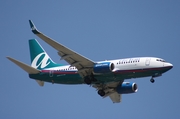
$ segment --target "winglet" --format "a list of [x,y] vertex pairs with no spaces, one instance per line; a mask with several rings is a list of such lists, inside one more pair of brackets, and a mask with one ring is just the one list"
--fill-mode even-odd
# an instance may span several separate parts
[[32,21],[33,20],[29,20],[29,22],[31,29],[34,34],[40,34],[40,33],[35,26]]

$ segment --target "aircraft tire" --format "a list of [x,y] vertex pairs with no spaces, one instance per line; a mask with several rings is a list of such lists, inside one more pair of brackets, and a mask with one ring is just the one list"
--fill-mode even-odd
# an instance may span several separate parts
[[91,79],[87,77],[87,78],[84,79],[84,82],[89,85],[90,85],[92,81],[91,80]]
[[104,90],[98,90],[98,94],[102,97],[106,95],[105,94]]
[[152,78],[150,79],[151,83],[154,83],[156,81]]

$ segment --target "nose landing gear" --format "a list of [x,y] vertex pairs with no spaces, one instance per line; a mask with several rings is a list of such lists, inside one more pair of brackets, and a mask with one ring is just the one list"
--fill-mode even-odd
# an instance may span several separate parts
[[150,79],[151,84],[152,83],[156,82],[155,81],[153,77]]
[[160,73],[155,73],[150,80],[151,83],[154,83],[155,82],[154,78],[161,76],[163,75]]

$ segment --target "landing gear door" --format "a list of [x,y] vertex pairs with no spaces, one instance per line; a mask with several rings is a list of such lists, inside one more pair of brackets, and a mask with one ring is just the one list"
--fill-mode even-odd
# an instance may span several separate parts
[[145,66],[149,66],[150,64],[150,62],[151,58],[146,58],[145,65]]

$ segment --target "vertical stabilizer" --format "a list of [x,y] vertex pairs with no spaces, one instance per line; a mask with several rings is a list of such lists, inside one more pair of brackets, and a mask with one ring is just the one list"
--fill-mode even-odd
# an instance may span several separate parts
[[33,39],[29,40],[30,55],[31,59],[31,66],[37,69],[51,68],[52,67],[62,66],[62,65],[54,63],[52,60],[42,47],[38,42],[37,40]]

